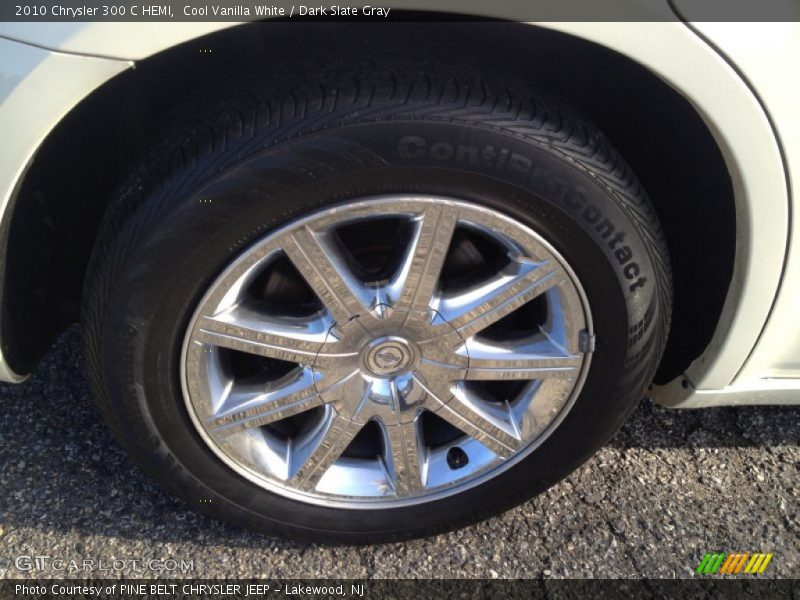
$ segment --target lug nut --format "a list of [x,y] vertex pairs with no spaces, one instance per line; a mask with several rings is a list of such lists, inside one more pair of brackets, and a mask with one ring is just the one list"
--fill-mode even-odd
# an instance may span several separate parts
[[451,447],[447,453],[447,462],[449,467],[453,470],[459,469],[467,465],[469,461],[467,454],[459,447]]

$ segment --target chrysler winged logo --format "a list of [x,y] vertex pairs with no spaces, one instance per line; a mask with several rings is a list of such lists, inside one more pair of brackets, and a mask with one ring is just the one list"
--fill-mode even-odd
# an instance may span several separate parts
[[391,349],[385,349],[376,354],[376,358],[379,365],[384,368],[390,368],[399,364],[402,359],[402,357],[399,352],[394,351]]

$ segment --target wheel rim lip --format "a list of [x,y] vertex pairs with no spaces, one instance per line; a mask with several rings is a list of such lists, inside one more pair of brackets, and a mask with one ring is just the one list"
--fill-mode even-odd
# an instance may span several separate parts
[[[363,197],[327,206],[282,224],[255,240],[237,254],[217,276],[197,304],[185,333],[181,349],[179,375],[184,404],[196,431],[208,448],[230,469],[258,487],[290,499],[325,507],[367,510],[413,506],[432,502],[459,494],[488,482],[522,461],[548,439],[572,409],[583,388],[590,368],[592,352],[583,352],[583,359],[569,396],[562,405],[558,413],[537,436],[509,458],[487,468],[479,469],[476,474],[454,484],[416,496],[405,497],[389,496],[336,496],[305,491],[274,480],[233,458],[219,446],[203,424],[189,393],[186,367],[189,348],[197,322],[219,283],[227,278],[254,249],[265,244],[273,237],[337,213],[405,202],[415,203],[442,202],[472,210],[485,211],[532,237],[556,259],[559,265],[567,274],[579,298],[585,329],[593,335],[594,329],[588,298],[575,272],[560,252],[545,238],[526,224],[498,210],[476,203],[442,195],[422,194],[390,194]],[[276,251],[271,251],[260,259],[258,265],[266,261]],[[481,444],[474,438],[465,434],[467,441]],[[383,214],[399,216],[406,213],[397,211]],[[357,218],[344,216],[340,224]]]

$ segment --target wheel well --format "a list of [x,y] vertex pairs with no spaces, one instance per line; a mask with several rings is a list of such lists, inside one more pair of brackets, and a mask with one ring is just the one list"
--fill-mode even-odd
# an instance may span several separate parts
[[166,109],[204,96],[233,70],[286,67],[304,56],[332,62],[343,56],[357,56],[376,62],[384,56],[477,64],[495,72],[544,87],[582,111],[605,132],[642,181],[656,207],[664,227],[672,260],[675,296],[672,328],[656,382],[665,382],[680,374],[707,346],[717,325],[732,276],[736,226],[732,184],[720,151],[707,127],[688,101],[641,65],[601,46],[568,35],[525,25],[505,22],[425,23],[271,23],[252,23],[225,30],[185,43],[143,60],[87,97],[60,122],[38,151],[16,195],[13,211],[6,212],[8,236],[0,327],[4,356],[15,373],[28,373],[60,332],[79,317],[83,278],[99,225],[114,190],[144,148],[158,139]]

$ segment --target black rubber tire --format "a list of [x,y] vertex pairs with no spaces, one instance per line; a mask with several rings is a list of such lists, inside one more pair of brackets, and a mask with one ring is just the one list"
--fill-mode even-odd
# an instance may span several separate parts
[[[220,101],[166,134],[124,185],[109,210],[97,242],[86,281],[82,319],[89,376],[99,404],[118,437],[142,468],[171,492],[208,514],[263,531],[321,542],[375,542],[427,535],[467,524],[509,508],[548,488],[576,468],[613,434],[641,398],[663,352],[670,319],[671,286],[668,256],[657,216],[637,180],[603,135],[573,112],[531,90],[469,72],[421,71],[413,65],[394,65],[283,79],[255,77],[227,89]],[[302,504],[261,489],[226,467],[197,435],[186,411],[179,383],[179,353],[189,318],[210,282],[246,247],[278,226],[318,208],[360,197],[403,192],[444,195],[491,206],[524,222],[546,237],[575,269],[589,299],[596,332],[596,347],[583,391],[562,424],[527,458],[487,483],[451,497],[415,507],[353,511]]]

